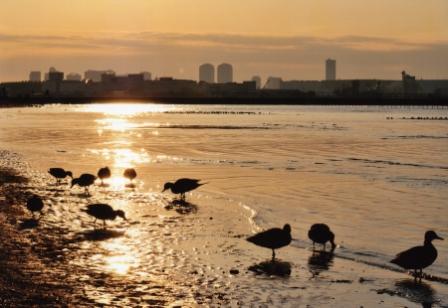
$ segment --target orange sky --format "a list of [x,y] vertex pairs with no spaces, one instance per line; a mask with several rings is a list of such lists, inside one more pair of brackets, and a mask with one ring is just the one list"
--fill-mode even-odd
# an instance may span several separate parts
[[321,63],[327,57],[337,57],[340,77],[368,77],[393,78],[401,68],[412,70],[417,74],[437,78],[448,78],[448,66],[442,55],[448,48],[448,0],[378,0],[372,1],[336,0],[243,0],[77,0],[2,0],[0,12],[0,81],[25,77],[30,69],[45,69],[54,63],[59,69],[81,72],[88,68],[111,68],[120,71],[150,70],[156,75],[175,75],[179,77],[196,78],[196,66],[202,62],[232,62],[236,67],[236,74],[239,79],[249,78],[251,74],[283,76],[287,79],[298,78],[320,79],[322,74]]

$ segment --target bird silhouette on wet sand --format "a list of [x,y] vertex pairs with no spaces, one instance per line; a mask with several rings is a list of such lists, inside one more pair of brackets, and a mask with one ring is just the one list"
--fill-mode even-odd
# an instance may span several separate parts
[[98,219],[103,220],[103,227],[105,230],[106,226],[106,220],[114,220],[118,217],[120,217],[124,220],[128,220],[127,219],[125,215],[125,212],[121,210],[115,210],[110,206],[111,205],[98,203],[99,204],[89,204],[85,209],[81,209],[81,211],[85,212],[89,215],[95,218],[94,222],[94,226],[96,226],[96,220]]
[[103,168],[101,168],[99,169],[97,175],[98,177],[101,181],[101,186],[105,186],[104,181],[104,179],[107,179],[111,177],[111,171],[107,166]]
[[162,192],[164,192],[169,189],[170,189],[173,194],[180,194],[180,196],[181,200],[185,200],[185,194],[190,191],[194,190],[199,187],[207,183],[198,183],[202,180],[196,179],[182,178],[175,181],[177,182],[171,183],[173,182],[168,182],[164,184],[164,188]]
[[34,220],[35,218],[35,212],[39,212],[40,213],[39,218],[40,219],[42,215],[42,210],[44,207],[44,203],[42,199],[38,196],[36,195],[32,195],[27,201],[26,208],[32,213],[33,217]]
[[90,194],[89,193],[88,187],[94,184],[96,178],[94,175],[90,174],[83,174],[78,178],[74,178],[71,183],[71,187],[76,186],[74,185],[79,185],[80,187],[84,187],[85,189],[86,194]]
[[291,228],[289,224],[285,224],[283,229],[277,228],[273,228],[259,233],[247,238],[247,242],[248,241],[258,246],[267,248],[272,249],[272,262],[276,261],[275,260],[275,250],[289,245],[292,239],[291,234]]
[[308,236],[311,241],[312,239],[313,245],[313,251],[314,249],[315,243],[318,243],[323,245],[324,251],[326,248],[326,243],[329,242],[331,243],[331,251],[335,251],[336,245],[334,241],[335,237],[335,235],[334,234],[326,224],[318,223],[320,224],[313,224],[308,232]]
[[72,172],[71,171],[67,171],[62,168],[50,168],[48,171],[49,174],[56,178],[58,184],[59,184],[61,180],[66,178],[67,177],[73,178]]
[[133,180],[137,177],[137,173],[135,169],[131,168],[128,168],[127,170],[126,168],[123,174],[124,177],[130,180],[130,183],[126,186],[130,187],[134,187]]
[[401,267],[408,270],[414,270],[414,278],[417,279],[417,277],[422,278],[423,273],[423,269],[433,264],[436,259],[438,254],[436,249],[431,242],[436,239],[441,240],[444,239],[439,236],[432,230],[425,233],[424,244],[423,246],[417,246],[404,251],[400,253],[392,260],[390,262],[400,266]]

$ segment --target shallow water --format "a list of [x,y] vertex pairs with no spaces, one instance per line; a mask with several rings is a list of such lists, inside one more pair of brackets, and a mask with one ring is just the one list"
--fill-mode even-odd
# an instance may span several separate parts
[[[287,255],[299,254],[310,245],[305,235],[311,223],[320,222],[328,223],[336,234],[336,257],[391,271],[397,269],[388,263],[395,253],[421,243],[426,230],[433,229],[443,237],[448,237],[447,210],[448,184],[448,120],[417,120],[410,117],[447,117],[448,109],[380,107],[224,106],[129,104],[93,104],[89,105],[49,105],[41,107],[1,109],[0,114],[0,148],[12,150],[22,154],[35,170],[40,171],[36,176],[49,198],[55,203],[48,223],[60,224],[63,217],[71,217],[65,224],[73,238],[90,239],[85,230],[92,225],[88,217],[79,217],[79,207],[92,201],[107,202],[124,209],[132,219],[127,223],[118,223],[117,230],[125,233],[104,241],[83,240],[73,245],[83,250],[72,262],[81,265],[89,264],[100,273],[109,271],[119,275],[133,273],[132,278],[136,285],[144,285],[141,281],[183,280],[178,271],[202,271],[189,264],[190,247],[184,247],[185,257],[179,256],[184,241],[195,242],[185,232],[208,237],[211,231],[225,236],[229,230],[244,234],[290,222],[295,240]],[[51,179],[42,176],[49,167],[60,166],[73,171],[75,175],[85,172],[96,173],[97,169],[106,165],[112,168],[113,177],[108,188],[95,187],[91,198],[79,198],[80,190],[45,186]],[[189,197],[199,206],[196,212],[183,215],[164,209],[172,196],[160,194],[164,182],[181,177],[202,178],[207,184]],[[446,241],[435,242],[440,257],[426,272],[443,279],[448,278],[448,246]],[[124,188],[126,181],[120,176],[126,167],[136,167],[138,174],[135,190]],[[208,288],[219,283],[222,294],[234,293],[231,281],[216,277],[216,281],[201,281]],[[197,301],[197,296],[186,285],[179,282],[177,292],[184,303]],[[438,291],[437,299],[448,304],[448,289],[445,284],[433,281]],[[140,246],[142,238],[157,238],[149,246]],[[261,292],[257,302],[270,303]],[[262,260],[270,253],[260,250]],[[200,261],[200,250],[192,252]],[[234,243],[221,252],[232,251]],[[172,229],[182,229],[185,237]],[[104,298],[105,303],[112,303],[114,299]],[[211,227],[208,216],[215,218]],[[100,292],[95,288],[87,292]],[[168,301],[174,304],[177,298]]]

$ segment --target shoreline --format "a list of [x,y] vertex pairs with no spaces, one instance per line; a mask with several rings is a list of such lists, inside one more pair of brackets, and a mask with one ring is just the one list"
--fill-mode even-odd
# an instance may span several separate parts
[[230,105],[298,105],[311,106],[315,105],[358,106],[368,105],[389,106],[448,106],[448,97],[411,97],[407,98],[387,97],[308,97],[281,96],[254,97],[239,96],[231,97],[139,97],[125,96],[123,97],[39,97],[17,98],[4,98],[0,97],[0,107],[54,104],[54,103],[69,104],[87,104],[94,103],[133,102],[165,104],[163,103],[182,104],[217,105],[227,104]]

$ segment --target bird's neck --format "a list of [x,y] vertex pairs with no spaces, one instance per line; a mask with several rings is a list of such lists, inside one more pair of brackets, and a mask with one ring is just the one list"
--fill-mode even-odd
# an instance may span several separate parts
[[425,238],[424,245],[426,247],[434,247],[432,243],[432,240],[426,240]]

